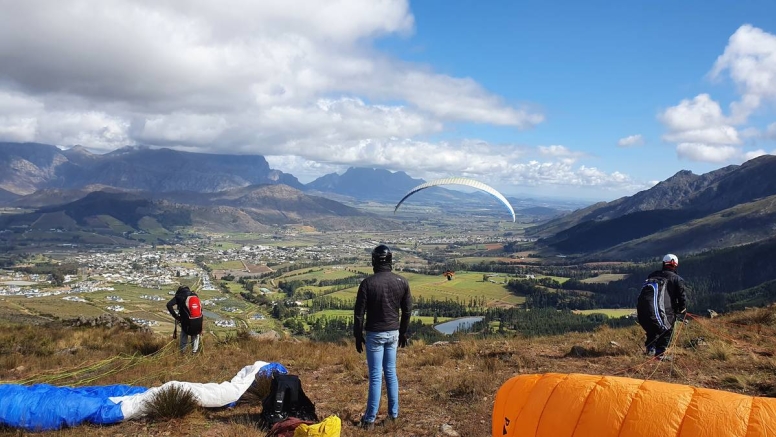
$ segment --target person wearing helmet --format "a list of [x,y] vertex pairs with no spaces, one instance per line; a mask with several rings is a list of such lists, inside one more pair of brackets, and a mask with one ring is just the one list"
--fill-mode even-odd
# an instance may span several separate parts
[[675,254],[668,254],[663,257],[662,269],[649,274],[640,294],[637,306],[637,313],[639,323],[645,331],[646,337],[645,344],[648,354],[653,355],[661,359],[665,359],[665,351],[669,345],[677,315],[686,313],[687,298],[683,278],[677,274],[678,258]]
[[396,357],[397,347],[405,347],[407,343],[407,332],[411,315],[412,301],[409,284],[406,279],[392,272],[392,253],[388,246],[381,244],[372,250],[372,263],[374,274],[364,279],[358,289],[354,311],[354,334],[357,352],[361,354],[366,344],[366,355],[369,374],[369,386],[366,410],[361,420],[361,427],[372,430],[379,407],[382,384],[382,374],[385,374],[388,403],[388,420],[395,420],[399,415],[398,382],[396,371]]

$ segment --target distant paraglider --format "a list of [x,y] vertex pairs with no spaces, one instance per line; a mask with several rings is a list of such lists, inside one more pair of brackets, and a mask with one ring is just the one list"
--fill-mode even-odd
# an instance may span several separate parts
[[498,199],[507,207],[510,212],[514,223],[516,219],[515,213],[511,205],[503,195],[493,188],[481,182],[472,179],[460,177],[455,177],[453,178],[445,178],[433,180],[417,186],[408,192],[398,203],[395,208],[394,213],[398,210],[399,206],[409,197],[417,192],[430,187],[442,185],[464,185],[484,191],[492,195]]

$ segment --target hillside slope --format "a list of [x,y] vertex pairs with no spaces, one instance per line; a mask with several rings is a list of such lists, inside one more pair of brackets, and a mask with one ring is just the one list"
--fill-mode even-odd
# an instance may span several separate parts
[[[502,384],[516,374],[571,373],[610,375],[671,382],[759,396],[776,396],[772,372],[776,362],[772,352],[776,347],[776,315],[773,308],[726,315],[713,321],[701,317],[691,318],[688,326],[677,329],[674,363],[646,359],[641,352],[642,332],[638,327],[600,330],[592,333],[571,333],[553,337],[472,339],[460,337],[447,344],[431,345],[415,342],[398,351],[397,368],[400,385],[400,420],[366,433],[355,425],[364,409],[368,383],[364,355],[356,353],[351,343],[314,343],[304,340],[258,341],[245,334],[218,339],[206,334],[201,355],[180,357],[169,334],[153,336],[119,329],[7,326],[0,333],[2,351],[15,351],[0,361],[0,380],[11,382],[63,375],[55,385],[79,384],[76,371],[91,365],[89,385],[124,384],[155,386],[171,380],[218,382],[230,379],[241,367],[259,360],[281,363],[301,380],[304,392],[314,403],[319,419],[335,414],[341,417],[343,437],[372,435],[438,437],[443,424],[464,436],[481,437],[491,436],[491,417],[495,394]],[[265,436],[256,423],[267,386],[259,383],[232,408],[200,409],[179,420],[152,419],[134,420],[107,427],[81,426],[43,435],[90,437],[99,435],[232,436]],[[26,344],[32,338],[56,338],[56,342]],[[377,421],[385,417],[385,397]],[[110,363],[126,367],[116,372]],[[110,358],[132,356],[119,362]]]
[[[674,251],[694,252],[722,246],[726,244],[738,244],[756,241],[776,234],[769,221],[773,200],[764,200],[776,194],[776,156],[766,155],[751,160],[739,166],[729,166],[701,175],[695,175],[687,171],[682,171],[652,188],[608,203],[599,203],[529,229],[526,234],[540,238],[541,244],[563,253],[601,256],[640,257],[649,251],[664,247],[663,241],[675,237],[671,242]],[[754,218],[744,217],[747,212],[755,212]],[[642,242],[647,246],[641,250]]]
[[[181,229],[189,229],[219,232],[267,232],[272,225],[307,224],[321,230],[362,229],[394,229],[399,223],[371,215],[329,199],[309,195],[285,185],[261,185],[209,193],[178,192],[164,193],[126,192],[114,189],[90,192],[86,190],[43,190],[17,200],[19,204],[34,206],[38,203],[47,204],[34,212],[0,216],[0,228],[15,231],[3,238],[16,241],[30,231],[41,231],[33,237],[39,243],[50,237],[44,233],[53,229],[72,232],[91,232],[124,238],[127,231],[143,231],[168,237]],[[56,199],[65,200],[75,198],[72,202],[49,204]],[[57,240],[63,239],[64,235],[55,235]]]

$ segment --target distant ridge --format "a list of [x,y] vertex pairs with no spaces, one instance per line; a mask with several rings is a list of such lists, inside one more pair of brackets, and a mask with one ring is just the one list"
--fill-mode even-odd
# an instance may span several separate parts
[[414,187],[425,182],[423,179],[414,179],[402,171],[394,172],[385,169],[354,167],[350,167],[342,175],[331,173],[318,178],[305,186],[310,189],[348,196],[362,200],[398,201],[407,192]]
[[270,168],[265,158],[259,155],[230,155],[183,152],[170,149],[138,146],[129,146],[102,155],[89,153],[84,147],[78,146],[65,150],[49,145],[34,143],[0,143],[0,189],[21,195],[30,194],[41,189],[78,189],[91,185],[109,186],[121,189],[163,192],[176,191],[212,192],[258,184],[283,184],[299,189],[305,188],[294,176]]
[[741,164],[728,166],[700,175],[684,170],[649,189],[611,202],[602,202],[528,229],[529,235],[541,238],[541,243],[560,252],[612,258],[648,256],[650,251],[697,251],[753,242],[776,235],[776,181],[776,156],[764,155]]

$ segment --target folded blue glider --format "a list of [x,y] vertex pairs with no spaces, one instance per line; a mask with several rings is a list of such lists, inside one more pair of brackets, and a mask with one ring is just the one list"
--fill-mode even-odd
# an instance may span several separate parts
[[158,387],[151,388],[122,385],[93,386],[89,387],[61,387],[44,384],[37,384],[29,386],[14,384],[0,384],[0,425],[32,431],[48,431],[77,426],[83,423],[89,423],[105,425],[139,417],[144,414],[145,404],[159,392],[173,386],[188,390],[192,393],[201,407],[223,407],[236,402],[255,381],[256,375],[271,376],[273,372],[288,373],[281,364],[257,361],[253,364],[245,367],[230,381],[219,383],[195,383],[174,381],[168,382]]

